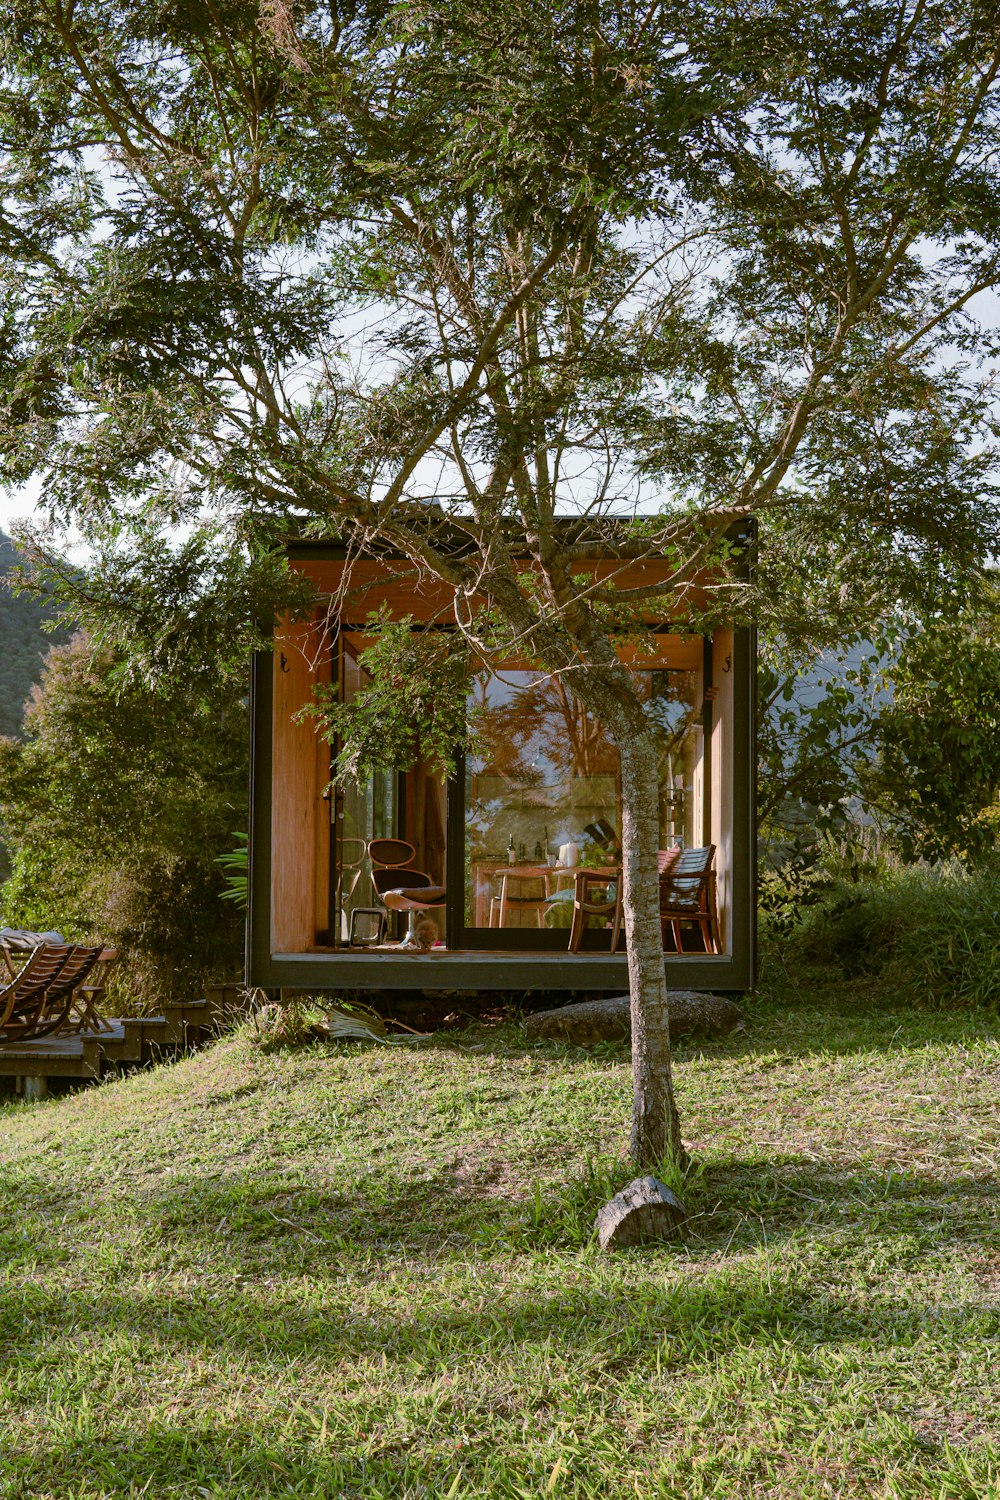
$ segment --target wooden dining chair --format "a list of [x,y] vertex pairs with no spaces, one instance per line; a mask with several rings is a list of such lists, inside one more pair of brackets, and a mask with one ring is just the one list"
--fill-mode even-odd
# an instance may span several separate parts
[[610,877],[606,872],[579,870],[575,871],[573,901],[573,915],[569,941],[569,951],[575,953],[579,951],[589,918],[596,917],[606,920],[610,916],[612,920],[611,953],[617,953],[623,932],[622,880],[620,871]]
[[705,953],[718,954],[721,950],[714,864],[716,849],[714,845],[677,851],[677,857],[665,867],[660,876],[660,917],[663,942],[665,947],[668,929],[672,935],[676,953],[683,954],[682,924],[689,923],[699,926]]
[[[551,904],[550,879],[545,875],[535,873],[525,874],[515,867],[499,871],[500,892],[491,898],[489,927],[506,927],[508,915],[514,912],[535,912],[538,928],[545,927],[545,914]],[[525,886],[535,887],[526,891]]]

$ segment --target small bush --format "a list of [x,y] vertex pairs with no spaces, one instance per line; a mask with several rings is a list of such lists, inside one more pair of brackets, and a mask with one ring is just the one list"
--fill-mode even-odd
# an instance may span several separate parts
[[955,862],[907,867],[883,855],[852,870],[846,860],[829,851],[805,889],[806,899],[794,900],[797,885],[782,905],[771,897],[771,911],[762,910],[762,933],[765,949],[786,965],[817,965],[846,978],[880,976],[923,1004],[988,1004],[1000,1000],[1000,862],[969,869]]

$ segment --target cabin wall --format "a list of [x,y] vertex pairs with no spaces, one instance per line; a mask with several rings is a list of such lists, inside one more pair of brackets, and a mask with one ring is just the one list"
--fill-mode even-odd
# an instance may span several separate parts
[[712,793],[711,799],[710,841],[716,845],[716,864],[719,913],[723,952],[731,951],[733,934],[732,921],[734,890],[734,768],[735,654],[734,631],[725,629],[716,632],[713,639],[713,654],[711,760]]
[[282,625],[276,633],[272,670],[273,714],[272,722],[271,879],[271,952],[281,953],[300,952],[326,940],[329,904],[329,801],[323,795],[329,776],[329,747],[316,733],[314,721],[296,721],[296,712],[311,701],[314,683],[329,678],[329,654],[323,650],[325,630],[318,621]]

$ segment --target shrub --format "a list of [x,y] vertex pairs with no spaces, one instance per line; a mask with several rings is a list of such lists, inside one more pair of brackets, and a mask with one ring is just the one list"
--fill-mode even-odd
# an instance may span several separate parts
[[956,861],[933,865],[906,866],[883,853],[858,861],[828,843],[807,882],[796,872],[781,893],[781,872],[769,874],[771,911],[763,911],[762,932],[765,949],[785,964],[815,965],[844,977],[879,976],[922,1004],[986,1004],[1000,999],[1000,860],[967,868]]
[[116,973],[117,1003],[139,1010],[189,996],[207,979],[236,975],[242,951],[243,915],[223,898],[226,877],[216,858],[233,845],[233,830],[245,815],[247,774],[246,705],[237,686],[220,684],[211,695],[203,682],[154,693],[148,685],[123,680],[109,651],[93,651],[82,636],[50,653],[42,680],[25,714],[25,741],[0,740],[0,795],[4,837],[12,854],[12,874],[3,888],[3,920],[9,925],[62,930],[67,937],[104,941],[118,948],[123,957]]

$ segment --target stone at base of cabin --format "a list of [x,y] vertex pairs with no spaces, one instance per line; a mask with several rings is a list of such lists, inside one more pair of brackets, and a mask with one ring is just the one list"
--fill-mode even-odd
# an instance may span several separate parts
[[634,1180],[599,1210],[595,1225],[601,1249],[609,1251],[674,1238],[686,1215],[683,1205],[673,1192],[655,1177],[648,1175]]
[[[584,1046],[604,1041],[629,1040],[631,1032],[629,995],[625,995],[569,1005],[537,1013],[526,1018],[525,1031],[529,1039],[561,1040]],[[710,1040],[723,1037],[745,1022],[745,1015],[735,1003],[722,996],[687,990],[674,990],[667,995],[670,1034],[672,1039]]]

